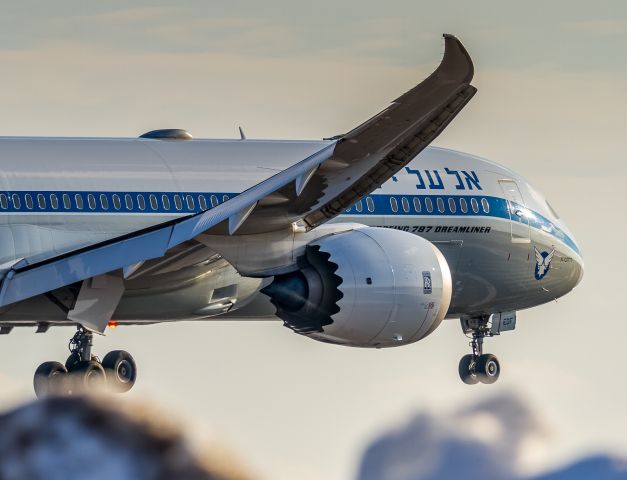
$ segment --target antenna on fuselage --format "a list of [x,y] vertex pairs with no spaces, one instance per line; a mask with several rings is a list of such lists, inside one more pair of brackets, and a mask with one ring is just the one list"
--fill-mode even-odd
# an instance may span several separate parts
[[246,136],[241,126],[237,127],[239,128],[240,137],[242,137],[239,139],[243,140],[246,140]]

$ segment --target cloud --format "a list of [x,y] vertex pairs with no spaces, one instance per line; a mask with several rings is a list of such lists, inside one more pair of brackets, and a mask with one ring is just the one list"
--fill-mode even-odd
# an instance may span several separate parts
[[383,435],[372,442],[363,455],[357,476],[357,480],[449,480],[453,479],[546,480],[615,480],[627,478],[627,462],[604,455],[582,458],[567,466],[541,474],[528,475],[521,473],[521,464],[526,452],[534,442],[542,442],[548,447],[548,428],[533,410],[517,396],[506,394],[491,398],[448,415],[421,413],[403,425]]

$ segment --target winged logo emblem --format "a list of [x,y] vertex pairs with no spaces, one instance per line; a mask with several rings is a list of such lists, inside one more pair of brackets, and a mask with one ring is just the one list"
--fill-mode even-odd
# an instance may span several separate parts
[[539,251],[537,247],[534,246],[536,261],[535,274],[535,278],[540,281],[548,273],[555,251],[554,247],[550,252],[543,252]]

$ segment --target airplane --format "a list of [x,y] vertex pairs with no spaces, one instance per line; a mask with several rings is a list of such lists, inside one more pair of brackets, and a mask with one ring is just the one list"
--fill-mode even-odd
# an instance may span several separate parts
[[580,282],[583,272],[582,256],[573,235],[539,191],[512,170],[474,155],[428,146],[475,95],[473,62],[459,39],[444,34],[445,51],[441,63],[429,77],[393,101],[389,107],[347,133],[316,141],[278,141],[246,139],[198,140],[182,129],[153,130],[137,138],[42,138],[8,137],[0,139],[0,334],[8,334],[16,327],[35,327],[40,334],[55,326],[76,327],[66,362],[46,361],[35,371],[34,386],[36,395],[62,394],[104,383],[115,392],[129,391],[137,380],[137,365],[129,352],[115,349],[101,360],[92,352],[94,337],[112,327],[175,321],[277,319],[294,332],[321,342],[354,347],[383,348],[407,345],[427,337],[446,319],[459,319],[472,351],[459,362],[459,375],[466,384],[494,383],[502,371],[496,356],[483,351],[484,339],[514,329],[517,311],[546,303],[565,295]]

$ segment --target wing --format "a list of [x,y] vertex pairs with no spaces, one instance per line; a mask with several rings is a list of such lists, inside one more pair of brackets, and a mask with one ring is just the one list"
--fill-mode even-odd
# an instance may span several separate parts
[[[335,142],[313,159],[303,162],[291,172],[285,171],[282,176],[286,181],[274,180],[274,192],[285,200],[279,204],[267,204],[258,193],[246,197],[245,207],[252,207],[244,221],[215,225],[207,234],[230,234],[236,228],[238,234],[252,234],[278,230],[292,223],[302,221],[309,230],[338,215],[361,198],[378,188],[413,159],[438,136],[476,93],[476,89],[470,84],[474,71],[472,61],[460,41],[451,35],[445,35],[445,51],[441,64],[428,78],[392,102],[389,107],[349,132],[335,138]],[[199,219],[195,232],[209,229],[207,219]]]
[[[254,234],[284,229],[299,221],[308,229],[314,228],[339,214],[358,199],[370,193],[396,173],[437,137],[470,100],[477,90],[470,84],[473,74],[473,64],[461,42],[451,35],[445,35],[445,52],[441,64],[428,78],[398,98],[387,108],[347,134],[339,136],[318,152],[245,191],[226,202],[203,213],[175,220],[33,264],[24,259],[7,269],[0,288],[0,307],[65,286],[92,278],[92,284],[83,283],[83,289],[97,289],[120,284],[114,281],[93,280],[103,275],[122,277],[131,273],[145,261],[166,256],[203,233],[218,235]],[[276,202],[275,198],[286,198],[281,202]],[[111,293],[114,302],[118,295]],[[98,329],[104,329],[100,322]]]

